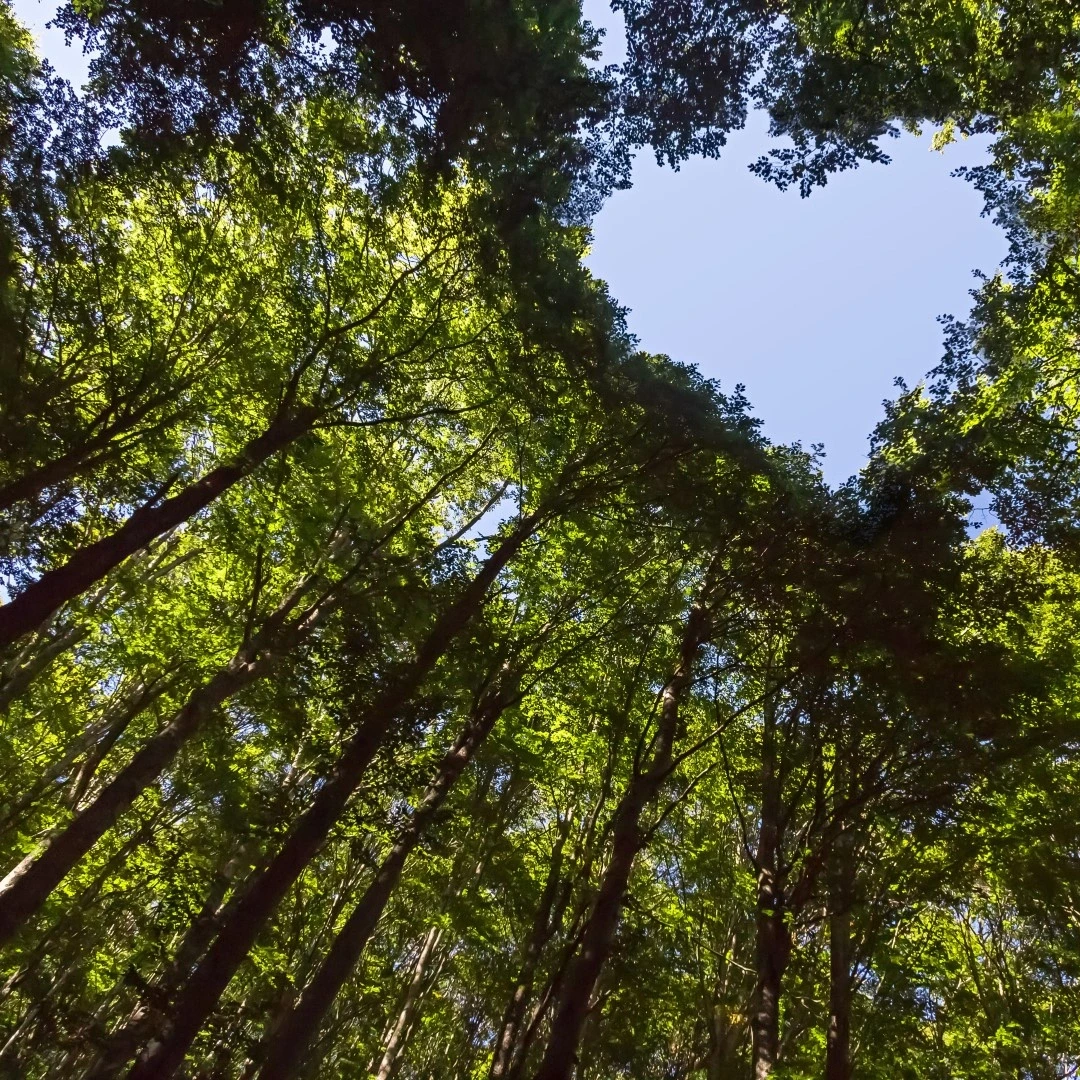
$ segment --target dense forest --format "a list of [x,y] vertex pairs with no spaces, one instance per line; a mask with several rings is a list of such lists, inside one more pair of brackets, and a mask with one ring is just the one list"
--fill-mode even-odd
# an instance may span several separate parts
[[[1048,1079],[1080,1076],[1080,16],[1073,0],[611,0],[627,30],[626,60],[609,65],[576,0],[65,0],[55,19],[90,59],[89,83],[74,89],[40,58],[7,0],[0,0],[0,997],[0,1077],[585,1079]],[[718,154],[753,109],[769,113],[773,150],[753,166],[761,181],[811,193],[838,171],[887,160],[889,139],[905,129],[990,137],[988,164],[967,173],[1011,245],[1000,273],[982,279],[918,387],[897,386],[860,475],[830,488],[814,452],[769,443],[743,394],[670,357],[640,352],[616,300],[584,267],[591,220],[642,152],[670,165]],[[993,507],[993,527],[971,526],[975,502]]]

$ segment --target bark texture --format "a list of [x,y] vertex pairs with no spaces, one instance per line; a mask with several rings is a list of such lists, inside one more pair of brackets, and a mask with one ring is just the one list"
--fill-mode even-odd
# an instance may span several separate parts
[[855,873],[853,837],[849,829],[840,834],[833,847],[831,872],[829,876],[829,937],[830,983],[829,1016],[826,1043],[825,1080],[850,1080],[852,1074],[851,1051],[851,1012],[854,958],[854,944],[852,939],[851,908],[854,899]]

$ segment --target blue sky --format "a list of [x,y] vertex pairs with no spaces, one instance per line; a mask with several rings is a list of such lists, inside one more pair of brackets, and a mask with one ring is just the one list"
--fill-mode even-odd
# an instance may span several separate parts
[[[891,165],[865,167],[833,178],[805,201],[792,191],[782,193],[754,177],[746,167],[770,147],[763,117],[753,116],[745,131],[734,134],[721,160],[687,162],[678,172],[657,166],[649,154],[638,156],[632,190],[614,194],[595,221],[590,267],[630,311],[629,323],[644,348],[693,364],[728,388],[743,382],[770,439],[826,444],[825,474],[836,483],[858,470],[865,458],[868,435],[882,414],[882,401],[893,396],[896,375],[915,383],[938,362],[942,338],[938,315],[967,313],[975,268],[991,273],[1006,253],[1000,230],[980,215],[981,199],[967,183],[950,175],[957,166],[982,161],[985,146],[969,140],[937,154],[929,149],[929,135],[890,140]],[[55,9],[55,0],[15,0],[16,14],[38,34],[40,49],[62,73],[79,82],[86,68],[78,49],[65,49],[62,35],[43,28]],[[608,29],[607,58],[619,58],[620,26],[603,0],[585,0],[586,16]]]
[[779,442],[826,443],[825,473],[836,483],[859,468],[866,455],[866,437],[879,418],[897,375],[915,383],[941,358],[943,334],[936,316],[968,312],[974,268],[992,272],[1006,252],[1001,232],[979,214],[982,200],[964,181],[949,176],[951,168],[980,158],[976,147],[954,147],[943,156],[928,150],[928,139],[905,138],[892,143],[893,163],[835,177],[808,199],[774,190],[745,168],[769,146],[763,123],[756,116],[750,129],[735,136],[721,161],[691,161],[676,173],[641,156],[635,165],[633,189],[614,194],[595,222],[590,268],[608,283],[613,296],[630,309],[629,324],[644,348],[695,364],[727,388],[743,382],[768,435]]
[[[752,116],[745,130],[734,135],[720,160],[686,162],[678,172],[657,166],[650,153],[638,156],[632,190],[615,193],[596,219],[590,267],[630,311],[629,323],[644,348],[693,364],[728,388],[742,382],[770,439],[826,444],[825,474],[835,484],[859,469],[865,460],[868,435],[882,415],[882,401],[893,396],[896,375],[915,383],[941,359],[942,333],[937,316],[968,312],[974,269],[992,273],[1006,253],[1000,230],[980,215],[982,200],[966,182],[949,174],[959,166],[984,161],[986,143],[961,142],[940,153],[929,150],[930,133],[888,141],[891,165],[868,166],[831,178],[827,186],[802,200],[795,190],[782,193],[749,173],[747,166],[770,148],[765,117]],[[607,29],[606,60],[619,59],[621,30],[603,0],[585,0],[586,17]]]
[[53,16],[58,6],[58,0],[13,0],[12,6],[17,18],[34,32],[40,55],[50,60],[59,73],[78,85],[85,76],[86,66],[79,47],[66,48],[63,33],[45,25]]

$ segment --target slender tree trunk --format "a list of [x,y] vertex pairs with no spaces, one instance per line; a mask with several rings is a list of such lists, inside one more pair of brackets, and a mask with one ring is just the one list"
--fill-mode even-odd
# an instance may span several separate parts
[[54,659],[85,638],[89,633],[89,626],[77,625],[69,628],[41,647],[28,662],[18,666],[11,676],[0,688],[0,712],[6,712],[11,704],[25,691],[38,675],[47,669]]
[[402,1008],[391,1032],[376,1074],[378,1080],[389,1080],[400,1058],[417,1009],[426,977],[428,965],[442,935],[442,929],[434,926],[428,932],[415,965]]
[[851,1017],[853,950],[851,919],[851,907],[854,899],[855,871],[853,844],[854,837],[850,830],[843,830],[833,845],[829,892],[829,909],[830,1006],[826,1048],[825,1080],[850,1080],[852,1074],[851,1059]]
[[20,1019],[9,1037],[0,1049],[0,1068],[7,1066],[11,1068],[10,1076],[18,1076],[17,1067],[17,1062],[8,1063],[6,1060],[10,1052],[17,1047],[32,1026],[43,1006],[43,1002],[39,1000],[29,1007]]
[[746,1025],[741,1010],[733,1009],[730,1004],[732,989],[733,959],[738,941],[738,933],[733,928],[718,945],[716,955],[720,965],[715,978],[711,1000],[706,1003],[705,1018],[709,1033],[709,1049],[697,1067],[704,1071],[707,1080],[730,1080],[736,1073],[736,1057],[743,1032]]
[[503,1016],[496,1042],[489,1074],[490,1080],[505,1080],[513,1060],[520,1030],[542,952],[553,931],[553,911],[561,882],[562,854],[569,823],[568,818],[566,824],[561,828],[554,847],[545,884],[535,915],[514,989]]
[[140,713],[142,708],[129,710],[118,718],[106,731],[103,735],[87,752],[71,783],[70,791],[65,791],[63,801],[71,810],[76,810],[86,794],[102,762],[124,733],[134,718]]
[[287,890],[295,883],[336,824],[400,711],[441,657],[479,609],[492,583],[534,532],[545,515],[538,513],[523,517],[489,557],[462,595],[438,618],[415,658],[373,703],[365,720],[347,743],[333,771],[299,819],[276,857],[251,883],[176,1001],[170,1032],[142,1058],[129,1075],[129,1080],[166,1080],[180,1066],[191,1043]]
[[[124,727],[156,697],[168,687],[165,679],[155,679],[150,684],[139,682],[128,695],[122,707],[110,708],[106,714],[88,728],[68,746],[62,757],[54,761],[43,769],[33,786],[16,800],[0,821],[0,832],[6,831],[63,776],[69,773],[74,762],[83,754],[94,755],[99,741],[109,738],[114,728]],[[70,807],[74,805],[67,786],[64,786],[62,801]],[[69,783],[76,785],[77,778]]]
[[[66,963],[62,970],[52,979],[48,987],[40,997],[30,1005],[13,1033],[0,1050],[0,1067],[5,1077],[23,1078],[29,1071],[18,1059],[18,1050],[30,1050],[34,1042],[42,1042],[40,1035],[35,1039],[27,1037],[36,1022],[40,1022],[43,1017],[47,1017],[50,1000],[72,976],[77,968],[73,960]],[[10,1051],[15,1051],[14,1060],[6,1061]]]
[[700,602],[693,607],[685,628],[676,671],[663,692],[658,729],[653,756],[647,769],[634,775],[616,811],[614,820],[612,855],[603,876],[578,952],[572,963],[551,1028],[548,1045],[534,1080],[570,1080],[576,1065],[578,1048],[595,985],[613,944],[635,857],[648,838],[639,827],[643,810],[655,798],[667,776],[672,760],[674,742],[677,734],[679,705],[691,682],[694,660],[708,629],[707,611]]
[[46,842],[44,848],[30,854],[0,882],[0,945],[11,938],[40,908],[54,888],[148,786],[155,782],[218,706],[242,688],[269,674],[286,651],[306,636],[331,609],[333,601],[326,598],[311,606],[300,620],[282,629],[280,622],[289,611],[280,609],[267,621],[266,630],[242,647],[225,667],[191,695],[166,726],[144,745],[125,767],[69,825]]
[[90,746],[70,786],[70,791],[65,788],[63,801],[71,810],[76,810],[86,795],[102,762],[136,717],[155,699],[168,689],[168,679],[159,676],[148,684],[140,682],[128,696],[122,707],[110,710],[110,715],[102,719],[108,722],[99,738]]
[[530,1051],[538,1036],[542,1022],[553,1002],[557,1002],[584,932],[586,911],[580,911],[572,921],[569,939],[530,1012],[529,1019],[514,1051],[513,1058],[507,1073],[507,1080],[521,1080]]
[[753,1080],[765,1080],[775,1066],[779,1050],[779,1016],[782,981],[790,956],[791,947],[790,930],[787,924],[784,892],[778,873],[780,837],[781,796],[775,749],[775,720],[771,708],[766,710],[763,736],[762,803],[757,862],[758,875],[756,929],[756,957],[757,979],[751,1018]]
[[246,859],[243,848],[239,854],[229,859],[215,874],[199,911],[189,925],[172,962],[152,987],[143,993],[142,999],[131,1012],[126,1022],[109,1036],[104,1046],[85,1074],[84,1080],[108,1080],[119,1075],[143,1042],[161,1024],[161,1013],[181,977],[197,960],[211,940],[233,881]]
[[[543,1019],[552,1003],[558,1000],[567,974],[583,935],[589,909],[588,904],[578,903],[571,918],[567,937],[559,951],[558,958],[531,1008],[523,1029],[514,1040],[505,1072],[505,1080],[519,1080],[523,1073],[532,1047],[538,1037]],[[593,842],[600,813],[608,801],[616,762],[613,743],[603,774],[600,790],[578,839],[579,849],[582,857],[574,877],[579,884],[588,882],[597,853]],[[575,885],[574,881],[566,880],[561,887],[548,934],[553,934],[561,925]],[[630,708],[629,701],[624,711],[628,714]]]
[[0,489],[0,512],[8,510],[18,503],[35,501],[48,488],[70,479],[79,473],[84,466],[91,458],[85,447],[80,447],[17,478]]
[[830,914],[829,923],[830,974],[830,1011],[827,1038],[825,1080],[851,1080],[850,1043],[851,973],[850,968],[850,915],[845,912]]
[[292,1012],[278,1025],[259,1075],[260,1080],[286,1080],[296,1072],[327,1011],[358,962],[404,869],[407,858],[422,837],[448,793],[496,722],[507,702],[498,688],[478,709],[441,762],[416,810],[332,944],[329,952]]
[[265,430],[250,441],[233,461],[218,467],[177,494],[160,502],[154,501],[140,508],[115,532],[76,551],[65,564],[47,572],[0,608],[0,649],[35,629],[62,605],[78,597],[122,562],[161,535],[192,517],[236,483],[250,474],[265,460],[311,430],[320,414],[314,408],[296,409],[283,408]]
[[77,937],[78,929],[71,930],[72,924],[77,922],[77,914],[91,909],[105,885],[130,854],[152,833],[160,815],[159,811],[117,850],[108,860],[88,887],[79,894],[76,907],[69,912],[53,926],[37,945],[22,967],[11,975],[0,991],[0,1002],[4,1001],[37,967],[46,956],[55,956],[61,942]]
[[82,473],[98,467],[123,453],[123,445],[112,441],[132,430],[151,409],[163,403],[163,399],[157,398],[145,407],[101,429],[99,433],[80,445],[12,480],[0,488],[0,512],[6,511],[21,502],[37,502],[45,490],[73,479]]

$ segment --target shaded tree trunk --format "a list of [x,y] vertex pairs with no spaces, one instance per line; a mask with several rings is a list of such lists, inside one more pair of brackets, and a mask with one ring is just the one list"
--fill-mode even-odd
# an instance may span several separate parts
[[852,833],[845,829],[833,845],[829,893],[829,942],[830,976],[829,1015],[826,1048],[825,1080],[850,1080],[852,1074],[851,1059],[851,1012],[854,953],[851,922],[851,907],[854,899],[855,869]]
[[376,1074],[378,1080],[389,1080],[396,1068],[404,1049],[405,1042],[414,1020],[428,971],[428,966],[442,936],[442,928],[432,926],[428,932],[415,965],[401,1010],[389,1037]]
[[784,921],[785,912],[782,899],[772,888],[760,887],[759,892],[756,939],[756,952],[758,979],[751,1025],[753,1042],[752,1055],[752,1073],[754,1080],[763,1080],[770,1075],[777,1061],[779,1046],[779,1022],[782,980],[790,958],[791,947],[790,932]]
[[512,1061],[507,1072],[507,1080],[518,1080],[523,1075],[529,1054],[540,1032],[542,1022],[553,1002],[557,1001],[584,932],[588,907],[580,910],[572,921],[569,938],[543,988],[532,1008],[527,1023],[514,1048]]
[[679,723],[679,706],[692,680],[692,669],[698,651],[708,632],[709,617],[704,606],[698,602],[688,616],[675,672],[664,690],[653,757],[645,771],[635,773],[615,812],[611,858],[606,868],[577,953],[573,961],[553,1019],[549,1041],[534,1080],[568,1080],[574,1072],[581,1035],[589,1013],[590,1001],[601,971],[611,951],[636,856],[648,839],[640,825],[645,807],[656,797],[670,770]]
[[36,968],[48,955],[55,957],[58,942],[77,936],[78,930],[71,930],[77,922],[78,913],[91,909],[105,885],[130,854],[152,833],[161,815],[160,810],[122,845],[108,860],[87,888],[81,891],[77,899],[77,905],[60,919],[41,940],[21,967],[12,974],[0,990],[0,1002],[4,1001]]
[[[127,448],[121,437],[133,433],[140,423],[156,409],[180,399],[183,387],[175,387],[173,397],[157,395],[115,417],[111,423],[104,423],[104,415],[99,413],[92,426],[97,427],[96,433],[57,457],[38,466],[0,487],[0,511],[5,511],[22,502],[37,503],[46,490],[69,481],[123,455]],[[144,438],[154,430],[159,430],[171,421],[171,417],[167,415],[137,434]]]
[[186,521],[206,507],[232,486],[249,475],[268,458],[313,429],[320,412],[312,408],[297,409],[283,407],[264,431],[248,443],[233,461],[218,467],[177,494],[163,501],[153,500],[140,508],[115,532],[74,552],[65,564],[48,571],[0,608],[0,649],[40,626],[49,616],[64,604],[78,597],[122,562],[158,537]]
[[237,652],[229,663],[190,696],[165,727],[149,740],[89,805],[39,850],[31,853],[0,882],[0,944],[10,939],[40,908],[55,887],[148,786],[155,782],[218,706],[241,689],[269,674],[283,655],[310,632],[330,612],[337,597],[325,597],[309,608],[300,619],[282,628],[281,623],[294,602],[287,601],[264,625],[264,630]]
[[827,1034],[825,1080],[851,1080],[850,1042],[851,973],[850,968],[850,916],[846,913],[829,915],[830,980],[829,1020]]
[[[505,1068],[505,1080],[521,1080],[530,1052],[540,1032],[542,1022],[553,1002],[558,1000],[569,969],[582,939],[590,906],[583,896],[575,906],[565,940],[559,950],[557,958],[531,1008],[511,1046],[509,1060]],[[621,737],[611,744],[601,780],[600,790],[578,838],[576,860],[580,854],[581,860],[572,878],[564,881],[560,889],[548,931],[549,938],[561,927],[575,887],[588,882],[598,853],[598,846],[594,843],[599,817],[610,796],[617,760],[617,748]],[[631,704],[628,698],[624,711],[623,721],[628,719]]]
[[38,650],[28,662],[18,666],[0,688],[0,713],[6,712],[11,704],[25,691],[38,675],[48,668],[54,659],[87,637],[89,633],[89,626],[76,625],[66,629]]
[[21,502],[36,502],[46,489],[73,479],[80,473],[119,455],[119,446],[111,452],[96,452],[92,444],[87,443],[45,464],[38,467],[0,488],[0,511],[6,511]]
[[253,880],[179,996],[174,1009],[171,1028],[160,1043],[150,1048],[129,1075],[130,1080],[157,1080],[171,1076],[181,1064],[189,1046],[286,892],[298,879],[334,827],[401,710],[437,662],[478,611],[492,583],[539,526],[545,515],[539,512],[523,517],[493,552],[459,598],[438,618],[415,658],[373,703],[364,722],[348,741],[334,769],[299,819],[279,852],[262,873]]
[[162,1012],[167,1008],[168,999],[185,971],[193,965],[211,940],[234,879],[245,860],[245,851],[228,860],[215,874],[199,911],[191,922],[168,968],[152,987],[146,987],[139,1002],[122,1026],[111,1034],[98,1056],[85,1075],[85,1080],[106,1080],[119,1075],[143,1042],[160,1025]]
[[541,955],[554,930],[553,915],[561,881],[562,854],[569,823],[568,819],[561,828],[553,850],[545,886],[533,920],[516,983],[502,1018],[489,1073],[490,1080],[505,1080],[509,1073],[523,1020]]
[[779,1023],[782,980],[790,959],[791,945],[783,885],[779,878],[779,863],[781,840],[781,795],[775,744],[775,717],[771,708],[766,710],[763,733],[762,802],[757,862],[756,967],[757,979],[751,1017],[753,1080],[766,1080],[777,1062],[779,1049]]
[[497,689],[480,706],[441,762],[412,818],[379,868],[375,877],[335,938],[326,957],[295,1007],[279,1024],[267,1050],[259,1080],[284,1080],[294,1074],[316,1034],[323,1018],[359,960],[404,869],[408,856],[416,846],[452,787],[493,727],[509,700]]

